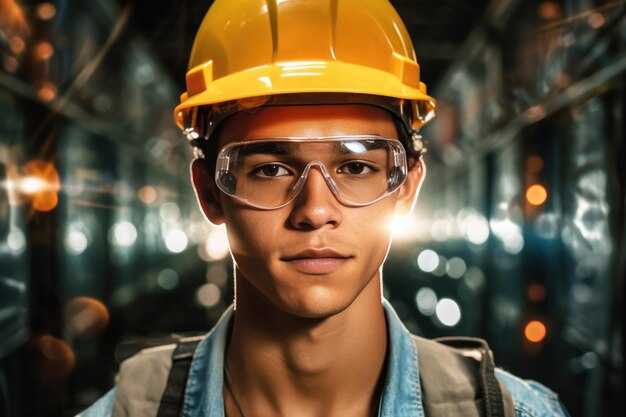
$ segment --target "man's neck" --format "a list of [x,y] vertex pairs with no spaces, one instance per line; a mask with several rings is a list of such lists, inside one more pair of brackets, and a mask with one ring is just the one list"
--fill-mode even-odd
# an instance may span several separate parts
[[[244,279],[238,279],[237,292],[237,307],[226,359],[236,394],[247,417],[264,416],[355,416],[363,417],[376,415],[385,375],[385,359],[387,348],[387,332],[384,311],[381,303],[380,282],[378,276],[371,281],[348,307],[329,317],[315,319],[298,317],[281,310],[260,294]],[[235,409],[231,393],[226,391],[227,410]],[[234,410],[228,417],[239,414]]]

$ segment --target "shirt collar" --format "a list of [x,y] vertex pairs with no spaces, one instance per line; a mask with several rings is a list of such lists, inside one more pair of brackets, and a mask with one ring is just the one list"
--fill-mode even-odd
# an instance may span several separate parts
[[[387,323],[389,339],[389,350],[387,358],[387,374],[379,413],[379,417],[421,417],[425,416],[422,401],[417,352],[410,333],[403,324],[390,304],[383,298],[383,304]],[[198,346],[191,365],[184,401],[183,417],[188,417],[201,415],[208,417],[224,417],[223,386],[223,374],[224,354],[230,327],[234,314],[233,306],[230,306],[207,336]]]
[[410,333],[387,300],[383,299],[383,304],[386,316],[389,341],[388,347],[387,372],[379,417],[425,417],[424,407],[423,409],[418,359],[414,342]]

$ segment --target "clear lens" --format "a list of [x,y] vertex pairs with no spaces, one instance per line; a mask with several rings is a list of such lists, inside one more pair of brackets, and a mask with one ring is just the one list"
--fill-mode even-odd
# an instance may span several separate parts
[[330,189],[341,203],[352,206],[361,206],[371,204],[396,190],[405,180],[407,168],[404,149],[398,140],[371,136],[348,136],[350,137],[311,138],[274,138],[232,143],[223,148],[218,156],[216,171],[216,183],[223,192],[247,204],[258,208],[271,209],[286,205],[294,199],[303,187],[311,170],[319,170]]

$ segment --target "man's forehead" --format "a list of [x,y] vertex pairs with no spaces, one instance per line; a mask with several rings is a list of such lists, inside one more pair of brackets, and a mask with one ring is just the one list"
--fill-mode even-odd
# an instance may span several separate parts
[[283,137],[318,137],[344,135],[374,135],[397,138],[397,131],[393,116],[383,109],[372,106],[357,104],[348,105],[318,105],[296,106],[270,106],[237,113],[225,121],[220,133],[220,146],[231,142],[260,138]]

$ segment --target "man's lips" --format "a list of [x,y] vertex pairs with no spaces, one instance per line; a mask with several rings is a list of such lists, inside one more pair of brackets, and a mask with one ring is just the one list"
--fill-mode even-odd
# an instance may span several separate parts
[[351,256],[342,254],[334,250],[330,249],[307,249],[296,253],[292,255],[288,255],[281,257],[281,260],[286,261],[290,261],[302,259],[320,259],[329,258],[346,259],[351,258]]
[[305,274],[316,275],[325,275],[336,271],[352,258],[352,256],[342,254],[330,249],[308,249],[292,255],[285,256],[280,259],[286,262],[300,272]]

